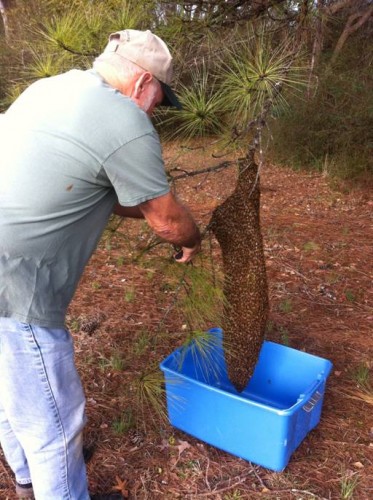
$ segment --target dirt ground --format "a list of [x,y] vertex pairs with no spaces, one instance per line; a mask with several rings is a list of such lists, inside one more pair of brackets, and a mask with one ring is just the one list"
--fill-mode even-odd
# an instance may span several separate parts
[[[262,169],[262,225],[267,265],[271,308],[267,339],[332,360],[333,370],[328,380],[321,422],[306,438],[292,456],[289,464],[282,473],[276,473],[223,452],[171,427],[157,410],[138,399],[139,387],[151,388],[159,362],[183,342],[185,335],[185,319],[181,308],[177,306],[181,290],[177,278],[180,265],[172,262],[172,249],[164,244],[145,252],[151,235],[143,221],[126,221],[114,232],[106,232],[85,273],[69,311],[68,325],[74,336],[77,364],[86,390],[88,423],[85,434],[86,446],[91,455],[88,464],[91,492],[120,491],[131,499],[197,499],[208,498],[220,500],[257,499],[373,499],[373,413],[372,254],[372,202],[367,185],[353,188],[335,184],[321,175],[265,165]],[[234,187],[235,168],[178,181],[176,188],[179,195],[190,207],[201,228],[206,225],[213,208],[227,196]],[[221,162],[202,149],[189,149],[173,144],[165,148],[166,166],[190,171]],[[13,480],[1,453],[0,458],[0,499],[13,499]],[[217,242],[205,240],[202,255],[193,265],[198,266],[212,258],[217,270],[221,266]],[[156,402],[162,401],[163,395],[161,390],[155,396]],[[219,325],[205,324],[201,329]]]

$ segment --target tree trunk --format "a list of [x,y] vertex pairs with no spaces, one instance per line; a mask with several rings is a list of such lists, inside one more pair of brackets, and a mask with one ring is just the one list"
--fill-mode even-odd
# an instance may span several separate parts
[[333,53],[330,64],[333,65],[335,62],[343,47],[349,36],[355,32],[372,16],[373,12],[373,4],[372,4],[362,13],[358,12],[354,13],[349,16],[344,29],[342,33],[339,38]]
[[320,0],[316,3],[315,8],[317,9],[317,13],[315,19],[313,30],[313,41],[312,48],[310,65],[309,69],[307,89],[307,99],[311,99],[311,93],[315,71],[318,65],[322,51],[324,42],[325,28],[325,24],[326,22],[324,12],[324,0]]
[[11,30],[9,20],[9,13],[10,9],[14,7],[15,3],[15,0],[0,0],[0,16],[1,14],[4,30],[5,39],[7,44],[10,44],[11,36]]
[[226,303],[222,327],[224,332],[223,342],[225,356],[229,378],[238,391],[242,391],[246,386],[254,370],[264,338],[265,330],[269,307],[265,263],[262,238],[260,227],[260,195],[258,167],[254,159],[254,151],[250,151],[246,157],[240,160],[240,173],[235,190],[224,202],[215,209],[209,225],[221,247],[224,272],[224,292]]

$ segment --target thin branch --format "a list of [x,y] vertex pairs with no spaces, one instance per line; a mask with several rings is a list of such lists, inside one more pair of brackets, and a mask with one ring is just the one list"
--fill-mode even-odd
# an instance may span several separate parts
[[357,31],[373,14],[373,3],[363,13],[357,12],[350,15],[348,19],[344,29],[338,40],[331,59],[331,65],[334,64],[344,45],[350,35]]
[[8,13],[13,6],[12,2],[8,0],[0,0],[0,16],[1,16],[4,29],[4,33],[6,42],[9,46],[11,43],[11,38],[12,32],[11,28],[9,24],[9,20]]
[[207,492],[203,492],[198,494],[198,497],[208,497],[213,495],[216,497],[221,493],[233,489],[246,481],[251,471],[250,472],[242,477],[237,477],[239,478],[234,483],[227,486]]
[[160,321],[158,325],[157,331],[160,332],[163,327],[168,316],[173,309],[176,305],[176,304],[179,299],[179,293],[185,284],[185,279],[187,271],[187,269],[185,269],[175,289],[172,300],[166,309],[163,316]]
[[340,10],[346,7],[348,7],[354,4],[356,0],[340,0],[334,3],[333,3],[326,7],[324,7],[324,11],[329,15],[333,15],[337,13]]
[[167,173],[171,177],[172,181],[178,180],[181,179],[188,178],[207,173],[212,172],[219,171],[230,167],[233,165],[237,164],[237,161],[226,161],[224,162],[218,164],[218,165],[207,167],[207,168],[194,171],[190,172],[187,172],[183,170],[176,167],[176,168],[172,169],[172,171],[182,171],[183,173],[179,175],[174,176],[170,175],[170,172]]
[[68,46],[63,42],[60,40],[58,40],[54,39],[55,43],[56,43],[63,49],[70,53],[74,54],[74,55],[90,57],[95,57],[99,54],[98,53],[86,52],[81,52],[74,49]]

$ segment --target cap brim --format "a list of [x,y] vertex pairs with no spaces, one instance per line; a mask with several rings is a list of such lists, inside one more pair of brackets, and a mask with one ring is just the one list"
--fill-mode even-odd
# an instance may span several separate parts
[[162,91],[163,89],[164,98],[160,105],[163,106],[174,107],[180,110],[182,109],[182,105],[173,91],[170,86],[169,86],[163,82],[159,82],[161,83]]

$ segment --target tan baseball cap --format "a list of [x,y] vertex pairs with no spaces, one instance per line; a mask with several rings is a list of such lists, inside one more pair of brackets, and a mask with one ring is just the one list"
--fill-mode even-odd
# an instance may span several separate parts
[[149,72],[158,79],[161,84],[164,95],[161,105],[168,106],[172,106],[181,109],[181,104],[170,86],[173,74],[172,57],[167,46],[163,40],[149,30],[143,31],[129,29],[112,33],[109,37],[109,42],[103,53],[113,52],[126,59],[136,64],[140,67]]

